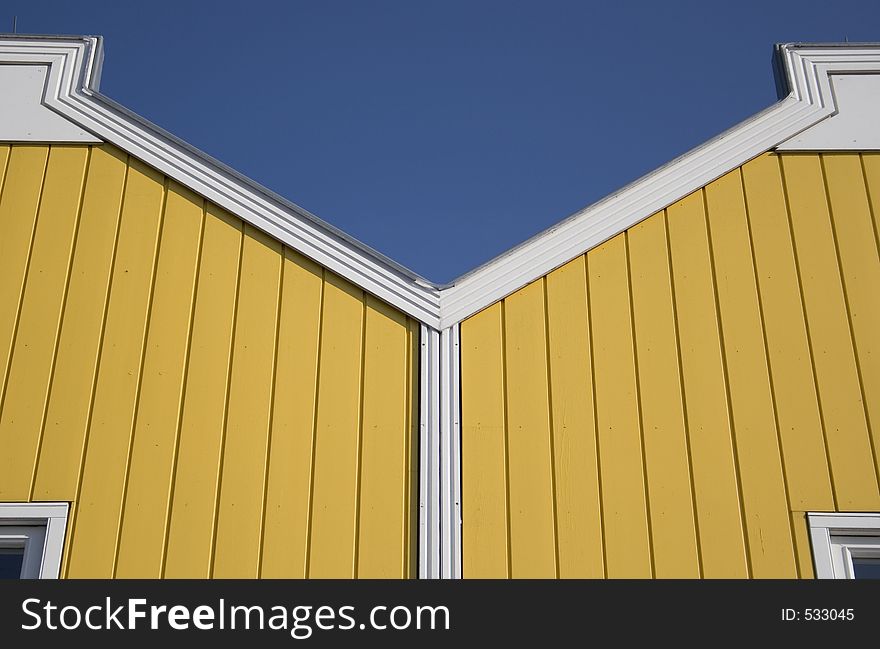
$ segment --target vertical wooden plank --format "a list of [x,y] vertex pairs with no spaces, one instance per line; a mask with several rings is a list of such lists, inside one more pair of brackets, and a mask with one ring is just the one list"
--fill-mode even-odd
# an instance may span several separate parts
[[847,316],[847,312],[819,156],[811,154],[782,155],[783,169],[806,312],[831,467],[831,476],[839,510],[846,511],[870,511],[880,508],[880,498],[869,436]]
[[506,427],[505,412],[502,304],[498,303],[464,321],[461,326],[462,438],[462,546],[463,576],[470,578],[509,578]]
[[880,262],[871,211],[859,155],[852,153],[830,153],[822,155],[828,191],[831,217],[837,244],[857,362],[869,428],[872,435],[876,470],[880,473],[880,394],[880,300],[877,295],[880,284]]
[[649,525],[646,497],[631,313],[626,243],[622,234],[587,253],[596,393],[607,574],[611,578],[648,578],[652,576],[652,566]]
[[720,337],[702,192],[697,192],[668,207],[667,215],[674,287],[674,297],[678,321],[682,369],[696,502],[703,575],[709,578],[735,578],[748,576],[748,571],[737,478],[726,395],[727,391],[722,361]]
[[327,273],[325,278],[314,475],[308,576],[320,578],[352,578],[355,574],[356,530],[363,359],[362,341],[364,330],[363,314],[364,298],[363,292],[341,279]]
[[191,343],[170,519],[164,576],[174,578],[206,578],[210,576],[213,548],[213,536],[223,434],[227,411],[227,403],[243,226],[240,220],[209,204],[206,214]]
[[369,295],[366,308],[363,393],[363,429],[359,508],[357,574],[358,578],[402,578],[404,562],[402,540],[405,525],[406,493],[407,409],[407,336],[406,317]]
[[100,358],[100,363],[87,442],[87,447],[68,568],[68,577],[110,578],[113,573],[124,485],[129,455],[129,445],[140,378],[143,348],[161,220],[164,192],[163,177],[139,161],[132,159],[129,167]]
[[809,537],[806,512],[802,511],[792,511],[791,516],[792,528],[794,532],[795,545],[799,574],[800,579],[814,579],[813,557]]
[[249,226],[245,226],[239,294],[236,318],[232,367],[215,544],[213,576],[219,578],[254,578],[258,576],[261,542],[266,455],[270,422],[275,358],[276,331],[282,259],[281,244]]
[[825,447],[825,442],[796,267],[778,156],[767,154],[748,163],[742,169],[746,201],[767,340],[769,359],[791,508],[798,510],[834,510],[834,502]]
[[2,189],[4,185],[8,162],[11,151],[11,145],[7,144],[0,144],[0,195],[2,195]]
[[861,153],[862,165],[871,209],[871,213],[874,232],[875,244],[880,252],[880,154],[876,153]]
[[[875,243],[878,252],[880,256],[880,153],[862,153],[861,158],[862,166],[870,207]],[[880,463],[880,447],[877,442],[877,437],[880,426],[872,421],[874,440],[875,463]],[[875,365],[879,362],[876,355],[866,362]]]
[[659,578],[698,578],[700,573],[688,447],[681,387],[676,326],[672,297],[671,280],[664,213],[659,213],[628,230],[635,333],[638,357],[639,386],[641,402],[655,575]]
[[507,381],[507,415],[510,512],[511,574],[514,578],[552,578],[557,576],[555,540],[555,503],[548,377],[544,280],[537,280],[505,299],[505,350]]
[[16,145],[11,147],[0,198],[0,379],[0,395],[4,392],[9,368],[15,331],[18,320],[28,262],[30,256],[44,176],[49,152],[49,146]]
[[727,370],[738,463],[749,543],[749,553],[753,576],[761,578],[796,578],[796,570],[788,504],[771,386],[747,219],[745,209],[741,171],[737,168],[706,187],[706,199]]
[[51,375],[55,362],[58,336],[78,218],[83,183],[89,156],[89,147],[53,146],[50,152],[20,310],[19,321],[5,388],[1,401],[0,433],[0,501],[28,500],[36,467],[36,457],[42,432]]
[[302,578],[306,577],[309,509],[315,416],[323,282],[322,268],[291,250],[285,247],[279,335],[274,408],[271,438],[261,576],[273,578]]
[[122,519],[116,574],[119,578],[157,578],[162,576],[169,504],[171,493],[186,364],[189,347],[192,307],[196,283],[204,209],[204,200],[175,183],[169,183],[154,288],[141,384]]
[[557,509],[557,525],[560,578],[604,578],[601,509],[593,393],[592,364],[585,256],[581,256],[548,275],[546,281],[550,373]]
[[111,147],[93,147],[91,154],[69,286],[34,488],[33,500],[76,500],[88,421],[91,406],[118,227],[127,166],[127,155]]

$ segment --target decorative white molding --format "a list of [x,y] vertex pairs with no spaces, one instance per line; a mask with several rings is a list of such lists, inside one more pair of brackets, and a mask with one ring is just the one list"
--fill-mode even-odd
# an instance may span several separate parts
[[830,74],[831,89],[836,102],[837,112],[827,119],[821,121],[778,146],[776,150],[785,151],[865,151],[880,150],[880,121],[877,117],[880,106],[880,74]]
[[74,123],[42,105],[43,92],[49,69],[47,65],[30,65],[1,63],[0,68],[0,108],[0,141],[20,142],[67,143],[96,143],[100,140]]
[[47,66],[48,72],[41,104],[102,141],[110,143],[138,158],[254,226],[421,322],[434,326],[439,323],[439,291],[434,285],[304,210],[126,109],[98,92],[102,55],[102,40],[97,37],[41,37],[8,35],[0,38],[0,64]]
[[0,524],[4,525],[27,526],[45,526],[45,532],[44,543],[40,560],[39,579],[55,579],[59,577],[66,530],[69,507],[68,503],[1,503],[0,508]]
[[873,538],[875,546],[880,550],[880,513],[808,513],[807,516],[813,555],[815,574],[817,579],[840,579],[852,578],[851,561],[851,554],[848,549],[846,540],[855,537]]
[[[433,284],[131,112],[98,92],[102,53],[101,40],[96,37],[18,37],[13,35],[0,38],[0,64],[43,66],[48,70],[41,104],[91,136],[118,146],[260,229],[432,328],[444,330],[603,242],[763,152],[779,147],[782,151],[816,147],[865,149],[880,146],[880,128],[864,105],[873,103],[880,88],[880,45],[781,45],[777,51],[789,93],[782,101],[462,277],[446,288]],[[843,112],[839,112],[834,90],[840,95]]]
[[839,46],[788,44],[776,48],[786,75],[789,94],[783,100],[731,129],[493,260],[458,279],[441,293],[441,327],[445,328],[470,316],[591,249],[760,154],[776,147],[834,114],[837,109],[829,75],[848,74],[875,74],[880,72],[880,45],[843,44]]

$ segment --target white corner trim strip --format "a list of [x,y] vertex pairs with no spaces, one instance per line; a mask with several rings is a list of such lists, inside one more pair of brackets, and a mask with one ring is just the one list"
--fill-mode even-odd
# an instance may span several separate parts
[[54,503],[0,503],[0,523],[9,524],[31,524],[46,525],[46,530],[39,574],[39,579],[56,579],[60,577],[61,562],[64,545],[69,508],[69,504],[64,501]]
[[461,438],[460,415],[460,360],[459,329],[457,325],[439,332],[423,325],[421,329],[420,379],[419,492],[419,577],[425,579],[460,579],[462,574],[461,533]]
[[420,579],[437,579],[441,577],[441,458],[440,413],[440,333],[422,324],[420,336],[420,370],[419,393],[420,430],[419,437],[419,514],[418,547],[419,566],[418,575]]
[[101,43],[97,37],[65,38],[4,37],[0,42],[0,63],[44,65],[49,67],[42,104],[102,140],[143,161],[237,216],[421,322],[436,326],[439,322],[439,291],[432,284],[317,218],[120,106],[97,92],[101,58]]
[[462,574],[461,531],[462,522],[461,507],[461,443],[460,410],[460,359],[459,326],[455,325],[442,331],[440,335],[440,395],[441,399],[440,440],[440,495],[441,499],[440,544],[440,557],[441,575],[442,579],[460,579]]
[[880,72],[880,45],[830,47],[792,44],[780,47],[791,94],[780,102],[575,215],[454,282],[453,286],[442,291],[440,298],[441,328],[445,328],[472,315],[623,231],[760,154],[772,149],[835,113],[836,105],[829,78],[830,74],[866,74]]

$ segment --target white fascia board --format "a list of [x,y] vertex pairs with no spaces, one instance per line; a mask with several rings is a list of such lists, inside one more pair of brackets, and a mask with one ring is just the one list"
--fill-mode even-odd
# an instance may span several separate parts
[[436,286],[314,216],[110,100],[98,92],[102,55],[99,37],[30,37],[4,36],[0,41],[0,63],[49,66],[41,104],[100,140],[114,145],[151,166],[259,229],[419,321],[435,328],[439,323],[439,292]]
[[790,94],[778,103],[569,218],[457,280],[440,294],[441,329],[461,321],[613,237],[762,153],[772,150],[837,113],[837,105],[829,76],[842,74],[865,75],[880,73],[880,44],[828,46],[823,45],[789,44],[779,46],[777,54],[781,58]]
[[[828,148],[828,133],[841,132],[852,141],[849,130],[820,123],[839,112],[830,76],[880,74],[880,45],[821,46],[794,44],[780,46],[779,52],[790,92],[782,101],[573,216],[443,288],[420,277],[312,215],[98,93],[102,55],[101,40],[96,37],[29,37],[5,36],[0,41],[0,63],[49,66],[42,104],[101,141],[109,142],[146,163],[431,328],[446,329],[616,235],[767,150],[802,150],[819,142]],[[862,88],[856,95],[873,97]],[[841,113],[837,125],[848,123]]]

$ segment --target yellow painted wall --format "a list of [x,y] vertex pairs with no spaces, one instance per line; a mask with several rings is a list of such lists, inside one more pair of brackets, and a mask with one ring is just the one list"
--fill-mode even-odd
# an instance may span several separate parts
[[0,157],[0,501],[70,501],[72,505],[62,571],[66,577],[402,577],[414,575],[414,527],[418,324],[113,147],[2,145]]
[[811,577],[813,572],[804,511],[880,511],[880,256],[880,154],[764,154],[462,323],[463,572],[466,577]]

